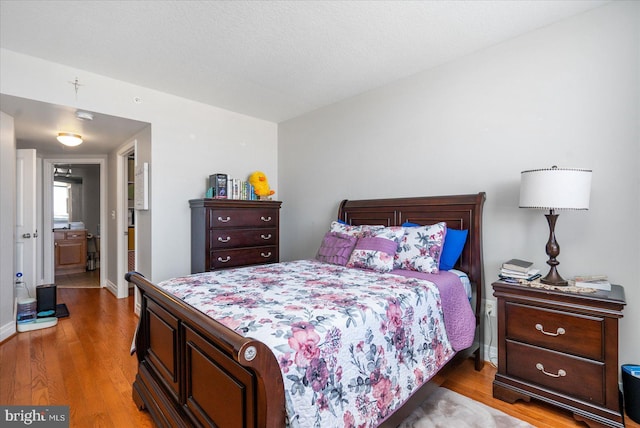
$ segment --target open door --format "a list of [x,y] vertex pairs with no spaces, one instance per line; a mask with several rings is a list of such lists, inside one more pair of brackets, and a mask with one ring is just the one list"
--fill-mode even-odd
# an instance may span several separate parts
[[37,243],[38,235],[36,219],[36,149],[21,149],[16,151],[16,215],[15,222],[16,226],[15,243],[15,272],[22,272],[23,278],[27,286],[30,296],[35,297],[35,289],[38,281],[36,271]]

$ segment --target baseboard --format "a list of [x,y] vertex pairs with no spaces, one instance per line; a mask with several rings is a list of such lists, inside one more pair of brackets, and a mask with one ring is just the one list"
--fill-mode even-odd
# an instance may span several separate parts
[[15,321],[12,321],[0,327],[0,343],[1,343],[8,339],[17,333],[16,325]]
[[496,366],[497,366],[497,355],[498,351],[496,346],[491,346],[491,348],[488,344],[484,344],[484,355],[485,361],[486,361]]
[[105,288],[106,288],[116,297],[118,297],[118,289],[117,284],[115,284],[109,280],[107,278],[106,281]]

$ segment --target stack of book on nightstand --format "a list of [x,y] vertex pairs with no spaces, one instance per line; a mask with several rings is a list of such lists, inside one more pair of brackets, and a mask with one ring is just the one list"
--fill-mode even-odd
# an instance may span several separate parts
[[504,281],[517,283],[521,280],[532,281],[540,277],[539,269],[534,268],[533,263],[528,261],[517,259],[511,259],[511,260],[504,262],[501,267],[499,274],[499,278]]
[[584,288],[590,288],[599,290],[610,291],[611,289],[611,285],[608,279],[607,275],[585,275],[581,276],[576,276],[568,280],[568,285]]

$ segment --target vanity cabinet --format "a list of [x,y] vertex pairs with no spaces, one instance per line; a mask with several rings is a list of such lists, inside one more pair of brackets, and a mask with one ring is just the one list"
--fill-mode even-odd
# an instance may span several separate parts
[[86,230],[54,230],[54,243],[55,275],[65,274],[81,273],[86,271],[87,257],[87,234]]

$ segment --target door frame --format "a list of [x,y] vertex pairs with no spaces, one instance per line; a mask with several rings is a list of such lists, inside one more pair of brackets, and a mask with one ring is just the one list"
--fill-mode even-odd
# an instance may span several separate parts
[[42,231],[43,241],[43,269],[44,283],[55,283],[54,243],[53,232],[53,181],[54,165],[59,163],[66,164],[98,164],[100,167],[100,230],[100,287],[105,287],[106,281],[106,274],[108,267],[108,254],[106,250],[107,237],[108,235],[107,206],[106,157],[97,157],[67,158],[43,158],[43,172],[42,179],[43,187],[42,191],[43,199],[43,226]]
[[[126,272],[128,272],[128,241],[127,237],[128,231],[128,176],[128,156],[133,152],[135,159],[137,148],[137,140],[133,139],[119,148],[117,152],[116,181],[116,206],[116,231],[117,259],[116,263],[117,267],[117,288],[116,297],[121,298],[126,298],[129,294],[129,284],[124,277]],[[137,252],[137,234],[134,235],[134,252]]]

